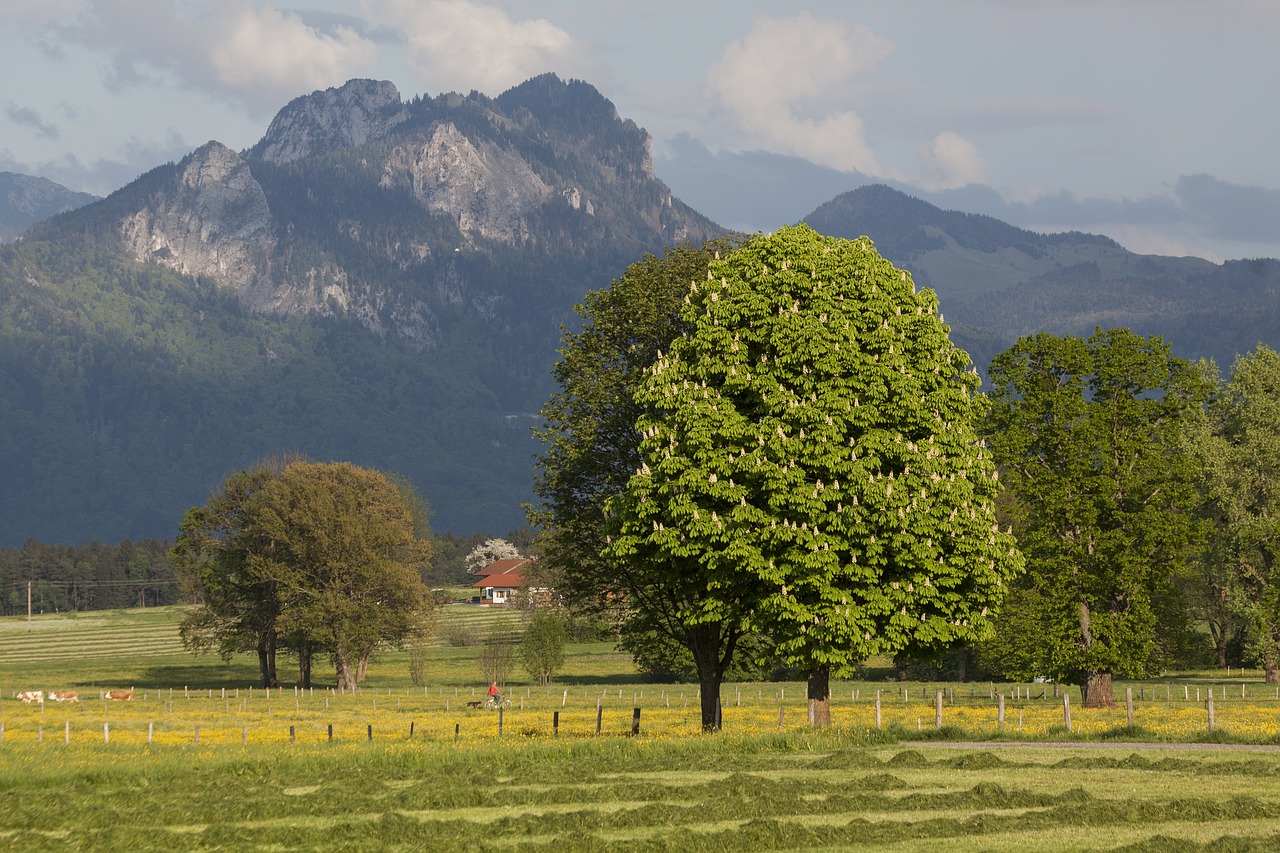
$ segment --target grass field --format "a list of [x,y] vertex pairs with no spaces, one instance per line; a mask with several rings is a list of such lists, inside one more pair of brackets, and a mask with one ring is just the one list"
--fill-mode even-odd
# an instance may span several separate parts
[[[253,661],[190,657],[177,640],[178,609],[161,609],[0,621],[0,849],[329,850],[433,849],[574,850],[822,849],[913,850],[945,843],[948,850],[1280,850],[1280,702],[1256,674],[1193,673],[1134,685],[1136,728],[1128,728],[1125,711],[1072,710],[1072,732],[1066,731],[1063,704],[1045,685],[846,683],[833,685],[833,728],[819,733],[808,730],[802,684],[729,684],[723,693],[725,732],[700,735],[696,686],[642,684],[627,658],[604,644],[571,645],[564,676],[546,689],[515,680],[507,686],[514,705],[501,715],[465,707],[482,693],[475,647],[436,646],[431,653],[425,687],[409,684],[407,656],[392,652],[377,662],[360,693],[255,689]],[[11,699],[16,689],[79,689],[81,703],[29,705]],[[445,607],[441,619],[506,620],[510,613]],[[132,702],[103,702],[98,690],[133,686]],[[1208,689],[1215,690],[1215,732],[1207,731]],[[994,692],[1006,694],[1004,728],[997,724]],[[943,728],[936,728],[937,693],[943,692]],[[640,736],[630,736],[635,707],[641,708]],[[876,727],[876,691],[880,691],[881,728]]]

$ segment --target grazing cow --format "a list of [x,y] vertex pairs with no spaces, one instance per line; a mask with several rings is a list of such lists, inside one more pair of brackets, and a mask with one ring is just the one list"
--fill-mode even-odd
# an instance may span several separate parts
[[63,690],[65,691],[49,691],[48,697],[57,702],[79,702],[78,693],[75,691]]
[[25,703],[39,703],[43,704],[45,696],[44,691],[26,691],[15,693],[16,697]]
[[104,698],[108,700],[125,701],[129,701],[133,698],[134,692],[133,688],[128,690],[111,690],[104,693]]

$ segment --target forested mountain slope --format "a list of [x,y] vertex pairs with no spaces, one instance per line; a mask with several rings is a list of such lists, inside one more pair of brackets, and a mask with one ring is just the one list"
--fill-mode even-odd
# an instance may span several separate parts
[[0,545],[171,536],[185,508],[204,501],[225,475],[269,454],[299,451],[319,460],[342,459],[407,475],[434,506],[436,530],[502,530],[520,525],[531,482],[531,418],[547,397],[560,324],[572,322],[572,306],[590,289],[602,287],[644,252],[721,230],[673,198],[649,165],[649,138],[590,86],[547,75],[494,98],[452,95],[403,101],[388,83],[358,81],[296,100],[281,111],[258,146],[241,154],[212,141],[179,162],[155,169],[102,201],[46,221],[0,253]]

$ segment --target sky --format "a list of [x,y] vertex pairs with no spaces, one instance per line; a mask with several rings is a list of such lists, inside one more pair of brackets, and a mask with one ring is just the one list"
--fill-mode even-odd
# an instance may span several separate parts
[[105,196],[154,166],[178,159],[212,138],[240,150],[260,139],[276,111],[296,97],[359,77],[391,80],[404,97],[476,90],[492,96],[546,71],[589,82],[653,137],[656,172],[679,197],[725,226],[766,231],[796,220],[847,188],[883,181],[946,207],[990,214],[1037,231],[1079,230],[1107,234],[1135,252],[1227,259],[1280,256],[1280,49],[1280,1],[1260,0],[793,0],[786,4],[753,0],[650,0],[0,0],[0,170],[42,176],[74,189]]

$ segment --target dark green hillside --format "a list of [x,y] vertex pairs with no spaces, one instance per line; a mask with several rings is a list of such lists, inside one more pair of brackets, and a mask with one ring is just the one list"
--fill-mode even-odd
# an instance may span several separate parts
[[[362,81],[292,101],[258,145],[241,155],[212,142],[179,161],[153,170],[100,202],[41,222],[0,257],[0,547],[28,539],[70,543],[172,536],[185,508],[204,501],[225,476],[265,455],[298,451],[318,460],[345,460],[406,475],[435,507],[434,529],[467,533],[520,527],[532,480],[532,417],[549,395],[561,324],[574,322],[573,305],[646,253],[684,239],[703,240],[723,230],[678,201],[650,172],[647,135],[586,83],[543,75],[498,97],[450,94],[400,101],[391,84]],[[368,133],[342,133],[347,119]],[[203,269],[205,279],[174,272]]]
[[94,202],[96,197],[87,193],[73,191],[46,179],[8,172],[0,172],[0,243],[13,240],[32,224],[46,218]]
[[88,240],[75,252],[67,244],[25,243],[0,250],[0,472],[0,545],[15,546],[26,539],[71,542],[172,535],[185,507],[202,502],[225,475],[265,455],[295,450],[320,460],[343,459],[408,475],[436,507],[435,529],[466,529],[482,520],[500,529],[521,524],[520,502],[527,497],[531,451],[527,419],[503,404],[511,390],[536,401],[546,390],[512,381],[492,350],[480,341],[441,360],[370,334],[350,321],[266,317],[246,311],[208,282],[185,279],[158,267],[114,258]]

